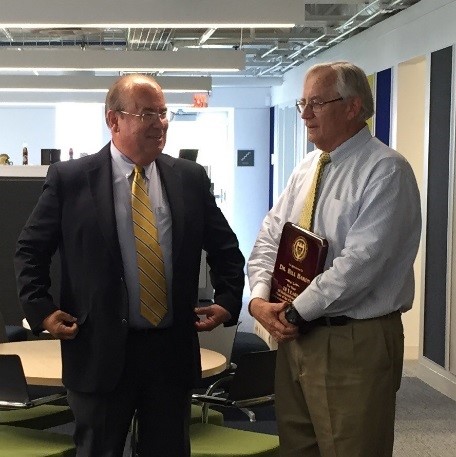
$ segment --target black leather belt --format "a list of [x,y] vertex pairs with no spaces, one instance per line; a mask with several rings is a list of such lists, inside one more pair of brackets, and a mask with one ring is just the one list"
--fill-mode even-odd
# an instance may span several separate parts
[[[311,321],[305,322],[299,326],[299,333],[304,334],[308,333],[309,331],[318,326],[328,326],[326,327],[335,326],[343,326],[356,319],[347,316],[341,315],[343,316],[337,316],[331,317],[323,316]],[[377,317],[383,319],[392,317],[400,313],[400,311],[396,311],[386,315]],[[364,320],[369,320],[368,318]]]
[[307,321],[299,326],[299,334],[305,334],[314,328],[318,326],[344,326],[354,319],[347,316],[341,315],[343,316],[337,316],[331,317],[323,316],[311,321]]
[[344,326],[349,322],[354,319],[353,318],[343,315],[342,316],[338,316],[330,317],[323,316],[314,320],[313,322],[315,325],[322,326]]

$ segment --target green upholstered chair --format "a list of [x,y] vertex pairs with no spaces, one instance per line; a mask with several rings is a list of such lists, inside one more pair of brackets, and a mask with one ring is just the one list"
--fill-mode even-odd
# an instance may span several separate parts
[[39,430],[25,429],[27,428],[0,425],[0,453],[1,457],[72,457],[76,455],[76,449],[71,436]]
[[279,440],[278,436],[242,430],[239,430],[207,423],[190,424],[191,457],[279,457]]
[[60,425],[72,422],[74,418],[70,408],[68,406],[50,405],[43,405],[26,409],[11,409],[5,410],[0,408],[0,425],[8,425],[42,430],[54,427]]
[[247,409],[252,406],[269,405],[274,403],[274,387],[276,351],[259,351],[242,354],[239,359],[236,369],[228,376],[214,383],[204,395],[198,394],[193,394],[192,399],[202,405],[203,418],[202,423],[194,423],[190,425],[191,457],[241,457],[245,456],[262,457],[275,457],[279,455],[279,440],[278,436],[230,428],[209,423],[206,414],[206,408],[211,404],[229,408],[237,408],[246,413],[252,422],[256,419],[253,412]]

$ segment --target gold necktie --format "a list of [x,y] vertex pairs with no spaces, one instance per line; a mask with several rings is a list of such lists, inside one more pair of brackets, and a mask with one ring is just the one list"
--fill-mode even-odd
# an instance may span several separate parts
[[311,230],[313,223],[313,218],[316,205],[317,198],[319,186],[322,176],[325,165],[330,162],[330,153],[323,152],[320,156],[315,173],[312,184],[307,195],[306,196],[303,209],[300,218],[298,225],[305,229]]
[[165,315],[167,310],[166,284],[163,258],[160,246],[158,242],[158,234],[154,214],[151,209],[150,204],[149,197],[146,190],[146,183],[143,177],[143,168],[140,166],[135,166],[133,183],[132,188],[132,207],[133,227],[136,244],[137,260],[139,273],[140,295],[140,314],[154,325],[158,325]]

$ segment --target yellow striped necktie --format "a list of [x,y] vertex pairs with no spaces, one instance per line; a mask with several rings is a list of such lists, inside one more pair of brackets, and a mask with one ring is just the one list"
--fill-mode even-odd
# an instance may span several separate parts
[[313,217],[314,215],[319,187],[325,165],[330,162],[330,153],[323,152],[320,156],[314,176],[312,184],[307,195],[306,196],[303,209],[300,218],[298,225],[305,229],[311,230],[313,225]]
[[163,257],[158,240],[158,234],[154,214],[151,209],[146,183],[143,174],[143,167],[135,165],[132,189],[132,211],[133,225],[136,247],[140,289],[140,311],[141,315],[154,325],[158,325],[165,315],[167,310],[166,284]]

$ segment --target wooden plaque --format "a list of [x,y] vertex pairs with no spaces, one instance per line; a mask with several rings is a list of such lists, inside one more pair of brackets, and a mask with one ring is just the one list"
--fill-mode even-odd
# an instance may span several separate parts
[[327,240],[290,222],[286,222],[283,228],[279,246],[271,284],[270,299],[271,302],[292,302],[298,295],[302,293],[315,277],[322,273],[324,266],[328,248]]

